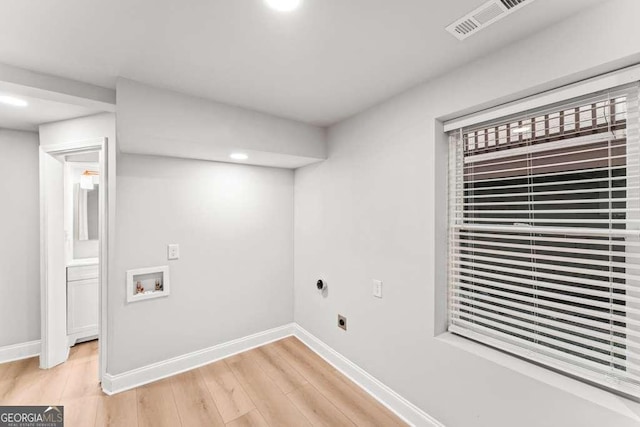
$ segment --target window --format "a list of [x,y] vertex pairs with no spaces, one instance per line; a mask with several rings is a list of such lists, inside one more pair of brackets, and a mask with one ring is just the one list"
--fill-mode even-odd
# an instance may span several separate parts
[[640,146],[637,84],[586,96],[537,110],[450,132],[449,204],[449,331],[636,397],[640,397]]

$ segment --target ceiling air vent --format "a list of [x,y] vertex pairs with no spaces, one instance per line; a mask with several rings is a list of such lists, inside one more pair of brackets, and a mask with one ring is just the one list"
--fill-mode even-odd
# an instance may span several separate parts
[[501,0],[502,4],[508,9],[510,9],[514,8],[523,3],[527,1],[525,0]]
[[466,36],[466,35],[471,33],[479,28],[478,24],[473,20],[469,19],[467,19],[457,24],[455,28],[456,33],[462,36]]
[[461,41],[503,18],[514,12],[520,8],[536,0],[491,0],[463,17],[457,20],[445,29]]

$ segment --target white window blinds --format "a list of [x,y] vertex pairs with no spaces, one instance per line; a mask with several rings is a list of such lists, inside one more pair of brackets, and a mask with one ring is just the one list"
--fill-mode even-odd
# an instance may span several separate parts
[[638,87],[634,85],[586,96],[536,111],[450,132],[449,218],[449,331],[464,336],[634,396],[640,396],[640,149]]

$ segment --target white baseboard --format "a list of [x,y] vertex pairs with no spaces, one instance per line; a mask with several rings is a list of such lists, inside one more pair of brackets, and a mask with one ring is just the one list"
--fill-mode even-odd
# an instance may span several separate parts
[[294,335],[312,350],[324,359],[343,374],[354,382],[373,397],[409,424],[414,426],[437,427],[444,427],[444,425],[411,403],[394,391],[346,358],[300,326],[295,323],[295,330]]
[[39,340],[18,344],[8,346],[0,347],[0,363],[4,363],[19,360],[36,356],[40,355],[41,347],[41,341]]
[[103,390],[106,394],[111,395],[197,368],[231,356],[269,343],[293,335],[295,327],[293,323],[224,343],[208,348],[149,365],[117,375],[105,374],[102,383]]
[[102,383],[103,391],[110,395],[131,389],[197,368],[231,356],[284,338],[293,335],[377,400],[412,426],[439,427],[445,427],[436,420],[330,347],[297,324],[293,323],[286,325],[181,356],[146,366],[120,374],[115,375],[105,374]]

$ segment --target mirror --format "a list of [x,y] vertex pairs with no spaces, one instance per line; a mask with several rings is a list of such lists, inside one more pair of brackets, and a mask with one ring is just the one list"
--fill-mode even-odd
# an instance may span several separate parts
[[99,256],[99,203],[100,195],[99,154],[95,152],[72,154],[65,158],[64,224],[66,247],[66,258],[68,263],[84,260],[97,260]]
[[80,184],[75,184],[74,193],[74,240],[83,241],[91,241],[98,240],[99,194],[99,184],[94,184],[92,190],[85,189],[81,188]]

